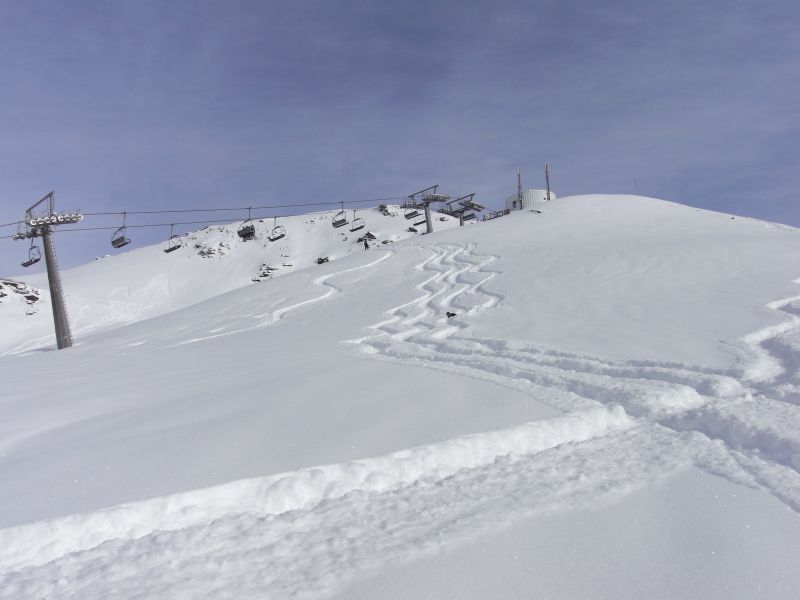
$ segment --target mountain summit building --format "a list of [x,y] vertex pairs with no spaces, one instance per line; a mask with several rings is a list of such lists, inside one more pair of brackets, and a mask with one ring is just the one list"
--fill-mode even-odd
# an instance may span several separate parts
[[[539,189],[529,189],[519,193],[515,193],[507,198],[505,204],[505,208],[509,210],[521,210],[534,208],[535,205],[541,204],[547,202],[547,190]],[[550,200],[556,199],[557,195],[551,189],[550,194]]]

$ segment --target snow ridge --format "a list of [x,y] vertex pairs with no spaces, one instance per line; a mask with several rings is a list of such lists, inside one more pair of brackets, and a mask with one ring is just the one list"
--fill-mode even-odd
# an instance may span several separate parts
[[517,457],[535,453],[564,444],[582,441],[631,427],[633,423],[620,407],[603,407],[545,421],[534,422],[510,428],[461,437],[435,444],[411,448],[380,457],[323,466],[265,477],[238,481],[218,486],[119,506],[83,515],[74,515],[0,530],[0,569],[15,569],[27,565],[40,565],[67,554],[95,547],[108,540],[139,538],[157,531],[174,530],[210,522],[230,514],[247,513],[263,516],[311,508],[323,500],[342,497],[354,491],[378,493],[408,485],[423,479],[442,480],[464,469],[473,469],[492,463],[499,457]]

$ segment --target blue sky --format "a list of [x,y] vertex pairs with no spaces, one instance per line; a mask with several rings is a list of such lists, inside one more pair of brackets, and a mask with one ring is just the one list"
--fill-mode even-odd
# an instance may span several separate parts
[[[542,164],[551,164],[553,190],[562,195],[602,192],[635,193],[800,226],[800,209],[794,197],[800,183],[797,106],[800,95],[800,7],[796,2],[683,2],[613,1],[593,4],[568,0],[517,2],[235,1],[72,1],[6,0],[0,8],[0,224],[18,220],[25,208],[52,189],[61,208],[79,208],[86,212],[280,204],[365,199],[407,194],[434,183],[453,196],[476,191],[478,201],[497,208],[514,189],[516,164],[521,165],[526,186],[542,187]],[[107,232],[61,234],[56,238],[62,266],[75,265],[111,251]],[[25,243],[0,240],[0,276],[20,273]],[[137,244],[156,242],[169,231],[137,230],[134,236]],[[84,224],[106,225],[110,222],[95,217]]]

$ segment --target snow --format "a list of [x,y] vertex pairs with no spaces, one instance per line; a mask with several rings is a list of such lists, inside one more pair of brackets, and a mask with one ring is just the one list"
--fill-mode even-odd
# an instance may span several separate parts
[[796,515],[786,511],[778,501],[764,501],[759,492],[731,484],[725,480],[690,468],[663,484],[640,488],[611,504],[555,512],[546,518],[528,517],[514,523],[513,527],[468,541],[456,549],[406,563],[395,563],[392,569],[356,579],[334,596],[338,600],[425,598],[435,599],[495,597],[502,584],[502,597],[510,600],[534,598],[679,598],[728,599],[733,597],[752,598],[793,598],[796,594],[796,578],[789,576],[795,569],[797,538],[800,528]]
[[[62,273],[77,346],[55,353],[48,308],[27,316],[16,303],[0,304],[0,409],[0,598],[495,597],[791,597],[800,580],[790,558],[800,552],[800,292],[796,280],[800,248],[796,229],[640,197],[595,195],[559,199],[540,208],[461,228],[452,220],[436,221],[434,235],[411,234],[403,217],[360,211],[379,240],[366,252],[348,230],[344,235],[319,214],[281,220],[288,233],[282,241],[264,241],[272,222],[259,223],[260,239],[243,243],[230,225],[199,231],[178,251],[166,255],[160,246],[133,250]],[[277,267],[264,281],[252,282],[265,263]]]

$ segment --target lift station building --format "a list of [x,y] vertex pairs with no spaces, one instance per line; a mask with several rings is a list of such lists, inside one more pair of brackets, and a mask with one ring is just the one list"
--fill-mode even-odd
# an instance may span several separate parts
[[[547,202],[547,190],[537,189],[528,189],[519,194],[515,193],[507,198],[505,204],[505,208],[509,210],[518,210],[531,209],[540,204]],[[557,195],[550,190],[550,200],[556,199]]]

